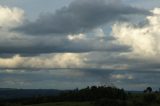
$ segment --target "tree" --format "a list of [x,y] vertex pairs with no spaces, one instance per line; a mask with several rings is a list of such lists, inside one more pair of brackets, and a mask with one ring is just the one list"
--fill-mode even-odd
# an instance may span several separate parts
[[146,90],[143,91],[146,93],[151,93],[152,92],[152,88],[151,87],[147,87]]

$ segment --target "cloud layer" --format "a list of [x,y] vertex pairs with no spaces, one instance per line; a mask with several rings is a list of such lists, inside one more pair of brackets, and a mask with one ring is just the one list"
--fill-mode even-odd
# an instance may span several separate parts
[[131,52],[124,54],[128,59],[133,60],[137,60],[137,62],[134,62],[128,63],[129,67],[129,69],[134,70],[145,71],[149,70],[155,71],[159,71],[160,67],[159,68],[160,62],[158,59],[160,56],[160,46],[159,42],[160,36],[159,37],[160,19],[159,21],[160,13],[160,9],[158,8],[156,8],[150,12],[154,13],[152,14],[154,15],[147,16],[145,21],[143,23],[145,24],[139,24],[137,25],[129,23],[116,23],[113,27],[113,36],[115,36],[116,37],[118,42],[123,45],[127,45],[131,47],[132,48],[132,52]]
[[[17,86],[20,87],[30,87],[34,85],[34,88],[39,88],[45,83],[48,88],[56,86],[49,83],[59,84],[57,88],[62,88],[66,87],[70,88],[88,86],[86,85],[113,83],[121,87],[126,87],[130,88],[134,86],[137,88],[141,88],[147,86],[152,83],[156,88],[157,80],[159,76],[158,74],[154,79],[155,74],[159,72],[160,61],[158,59],[160,56],[159,34],[160,24],[160,11],[159,7],[151,11],[141,9],[125,4],[121,1],[113,0],[93,0],[92,2],[87,0],[75,0],[69,5],[59,9],[53,13],[47,13],[43,15],[40,15],[38,19],[34,21],[27,18],[23,10],[18,8],[11,8],[4,6],[0,7],[0,30],[0,76],[2,79],[0,85],[5,85],[5,87]],[[133,24],[132,22],[136,23],[134,19],[130,22],[129,15],[135,15],[136,19],[141,17],[137,17],[143,15],[143,16],[148,15],[144,21],[138,24]],[[145,79],[149,77],[150,75],[151,79]]]
[[133,48],[133,52],[136,56],[137,55],[147,58],[145,57],[156,57],[160,55],[160,46],[159,42],[160,36],[159,37],[160,30],[159,32],[160,24],[160,19],[159,21],[160,14],[160,10],[159,8],[155,8],[155,9],[151,11],[154,14],[146,17],[146,20],[144,25],[136,25],[128,23],[123,23],[115,24],[113,27],[113,34],[121,44],[127,45]]
[[[105,35],[102,29],[101,28],[93,30],[94,36],[92,33],[92,37],[88,37],[89,34],[83,34],[83,33],[72,35],[67,35],[62,37],[60,36],[42,36],[40,37],[30,36],[16,32],[10,31],[10,29],[14,28],[21,25],[25,20],[24,17],[25,19],[24,11],[18,8],[9,8],[1,5],[0,10],[2,15],[0,18],[0,27],[1,25],[0,32],[0,56],[2,57],[11,56],[17,54],[32,56],[33,55],[38,55],[44,53],[54,53],[52,52],[59,53],[72,52],[77,53],[81,52],[100,51],[121,51],[126,50],[127,52],[129,48],[124,46],[113,44],[108,44],[108,45],[103,41],[107,41],[112,40],[114,38],[105,36]],[[98,35],[103,35],[101,36],[96,36]],[[94,44],[91,43],[94,42]]]
[[145,10],[136,8],[130,6],[124,5],[122,2],[118,1],[120,2],[109,0],[94,0],[91,2],[87,0],[79,0],[81,1],[75,0],[69,6],[61,8],[62,9],[57,10],[55,14],[50,14],[40,15],[40,16],[36,21],[32,22],[26,22],[21,26],[15,29],[16,30],[31,35],[41,35],[54,34],[58,35],[73,34],[82,33],[100,26],[117,19],[121,20],[125,20],[125,15],[136,14],[148,14],[149,12]]

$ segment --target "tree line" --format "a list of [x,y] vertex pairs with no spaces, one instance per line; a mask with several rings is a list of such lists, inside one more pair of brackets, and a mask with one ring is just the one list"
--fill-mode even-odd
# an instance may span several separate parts
[[0,106],[20,106],[32,104],[37,104],[53,102],[84,102],[88,101],[92,103],[93,105],[94,106],[153,106],[160,105],[160,93],[158,92],[153,92],[151,87],[147,87],[144,91],[143,93],[132,93],[125,91],[125,90],[114,87],[102,86],[90,86],[92,87],[87,87],[83,89],[77,89],[65,91],[61,92],[59,95],[53,96],[37,96],[30,98],[23,98],[7,100],[0,100]]

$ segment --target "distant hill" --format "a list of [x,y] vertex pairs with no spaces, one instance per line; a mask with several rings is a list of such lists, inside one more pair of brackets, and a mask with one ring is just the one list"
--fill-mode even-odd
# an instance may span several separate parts
[[[23,98],[27,98],[41,96],[55,96],[61,93],[62,92],[68,91],[66,90],[49,89],[23,89],[7,88],[0,88],[0,99],[14,99]],[[133,93],[144,93],[141,91],[128,91],[126,92]]]
[[0,88],[0,99],[14,99],[23,98],[27,98],[39,96],[52,96],[56,95],[55,96],[61,93],[62,91],[63,90],[49,89],[19,89],[5,88]]

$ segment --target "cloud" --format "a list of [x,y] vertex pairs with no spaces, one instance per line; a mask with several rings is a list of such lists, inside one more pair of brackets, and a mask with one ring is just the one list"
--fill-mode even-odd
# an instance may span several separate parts
[[[118,43],[122,45],[130,46],[132,49],[132,51],[127,53],[124,53],[123,56],[127,56],[126,57],[131,61],[127,63],[128,65],[128,69],[132,70],[133,71],[139,70],[140,71],[146,71],[150,70],[155,71],[160,69],[159,65],[160,62],[158,58],[160,57],[160,42],[159,44],[160,36],[159,37],[160,30],[159,32],[160,24],[160,8],[156,8],[151,11],[153,14],[146,17],[146,20],[145,20],[142,25],[141,23],[136,25],[131,23],[117,23],[113,25],[112,32],[113,36],[116,38]],[[137,61],[134,61],[135,60]]]
[[[94,78],[90,76],[91,77],[84,77],[82,72],[77,70],[71,69],[66,70],[68,69],[56,70],[57,69],[53,70],[48,70],[36,71],[20,70],[16,71],[18,72],[12,73],[4,73],[6,72],[0,73],[1,80],[0,83],[2,86],[3,84],[3,88],[28,88],[33,89],[33,88],[37,89],[41,88],[46,89],[46,88],[51,89],[51,88],[58,89],[75,89],[76,87],[81,88],[83,88],[87,86],[95,85],[99,84],[99,82],[95,80],[94,79]],[[3,71],[5,71],[4,69]]]
[[142,72],[136,71],[138,72],[128,71],[120,72],[116,72],[116,75],[115,73],[110,76],[111,77],[111,81],[115,83],[114,84],[118,87],[127,88],[125,89],[132,90],[144,90],[147,86],[151,86],[155,89],[158,89],[159,87],[159,72],[155,73],[151,70],[150,72]]
[[129,80],[133,79],[133,76],[128,74],[113,74],[111,77],[111,78],[116,79],[129,79]]
[[[24,11],[18,8],[1,7],[1,12],[3,16],[0,20],[0,23],[2,23],[3,29],[0,29],[0,56],[5,57],[12,56],[16,54],[19,54],[27,56],[31,56],[38,55],[44,53],[63,53],[68,52],[77,53],[98,51],[119,52],[126,52],[130,51],[130,47],[120,45],[113,42],[114,38],[109,37],[105,34],[101,28],[95,28],[104,23],[109,21],[113,19],[114,15],[118,15],[117,18],[121,14],[125,15],[126,14],[134,13],[143,14],[145,10],[140,10],[132,7],[126,6],[122,6],[125,4],[119,3],[121,4],[111,1],[107,1],[103,0],[99,1],[96,0],[93,2],[83,0],[81,1],[76,1],[72,2],[69,6],[60,9],[54,14],[48,14],[44,16],[40,16],[38,20],[34,22],[29,22],[24,20]],[[37,29],[38,32],[43,30],[41,28],[45,30],[52,28],[51,31],[54,31],[54,27],[55,28],[61,29],[65,31],[56,32],[55,36],[27,36],[31,32],[24,34],[20,33],[9,30],[11,28],[20,27],[18,28],[26,27],[24,29],[32,28],[32,24],[38,25],[39,24],[43,24],[44,26],[41,25],[33,28]],[[90,35],[87,33],[79,33],[82,28],[87,30],[92,28],[99,29],[101,29],[97,32],[91,31]],[[43,32],[47,35],[51,32]],[[64,35],[66,36],[57,36],[60,34]],[[29,26],[27,28],[25,21]],[[71,21],[66,20],[65,22],[66,18]],[[70,22],[67,25],[66,22]],[[73,27],[71,23],[74,23]],[[72,20],[71,16],[74,18]],[[71,28],[69,30],[66,28]],[[46,29],[45,27],[46,24]]]
[[[67,7],[62,8],[56,11],[55,14],[48,14],[40,16],[39,19],[34,22],[26,22],[24,19],[24,13],[22,9],[14,8],[2,7],[4,12],[0,12],[0,14],[3,13],[5,17],[11,17],[9,18],[0,18],[0,25],[3,26],[0,30],[0,76],[2,80],[0,84],[9,87],[17,86],[24,87],[41,87],[41,85],[46,84],[45,86],[49,88],[56,86],[49,84],[52,83],[57,84],[59,88],[66,87],[71,88],[67,85],[79,87],[95,84],[99,84],[114,83],[118,86],[128,86],[132,89],[133,85],[140,88],[147,86],[150,82],[153,85],[158,85],[157,79],[160,79],[158,74],[154,80],[155,73],[158,73],[160,68],[159,53],[160,49],[159,45],[160,11],[158,8],[152,11],[153,14],[148,15],[144,24],[140,24],[136,25],[128,22],[124,22],[115,23],[112,28],[112,32],[111,36],[106,31],[111,30],[108,28],[98,27],[116,19],[121,20],[131,14],[145,14],[149,13],[144,10],[139,9],[124,5],[121,1],[113,0],[115,1],[95,0],[92,2],[85,0],[80,1],[76,0]],[[54,36],[27,36],[30,35],[52,35]],[[9,30],[15,28],[24,34],[18,32]],[[146,79],[150,76],[150,79]]]
[[127,45],[133,48],[133,54],[138,55],[142,57],[155,57],[160,56],[160,45],[159,41],[160,37],[159,35],[160,31],[159,32],[160,24],[160,19],[159,21],[160,14],[160,10],[159,8],[155,8],[152,12],[154,14],[146,17],[146,21],[144,25],[136,25],[129,23],[123,23],[115,24],[113,27],[113,36],[118,39],[116,40],[121,44]]
[[[46,53],[67,53],[65,52],[78,53],[88,52],[99,51],[118,52],[126,52],[130,51],[130,48],[127,46],[120,45],[115,43],[114,42],[115,39],[104,34],[103,30],[100,31],[102,32],[91,32],[92,35],[87,34],[81,34],[69,35],[65,37],[63,36],[58,37],[56,36],[45,36],[47,37],[39,36],[38,37],[32,36],[27,36],[16,33],[5,31],[0,31],[0,55],[1,56],[5,57],[14,55],[15,54],[19,54],[27,56],[32,56],[41,54]],[[2,36],[5,34],[7,36]]]
[[0,20],[0,28],[4,28],[5,27],[6,28],[7,27],[11,28],[12,26],[12,28],[17,26],[21,24],[23,20],[24,16],[24,11],[21,9],[14,7],[16,8],[9,8],[4,6],[0,6],[0,17],[1,15]]
[[20,55],[16,55],[11,58],[0,58],[0,68],[16,69],[20,68],[24,69],[22,68],[30,69],[39,68],[39,69],[43,68],[41,69],[56,68],[78,68],[83,67],[85,66],[84,62],[85,60],[85,56],[77,54],[69,53],[65,53],[61,54],[55,54],[45,55],[30,57],[21,57]]
[[52,34],[58,35],[75,34],[84,32],[98,27],[114,20],[117,19],[121,20],[125,19],[125,15],[136,14],[148,14],[149,12],[145,10],[132,7],[125,5],[122,2],[118,1],[120,2],[109,0],[94,0],[91,2],[87,0],[79,0],[81,1],[75,0],[69,6],[65,7],[62,8],[56,11],[55,14],[50,14],[40,15],[38,19],[36,21],[32,22],[30,21],[24,22],[24,24],[14,29],[14,30],[19,31],[25,33],[29,35],[47,35]]
[[107,51],[111,52],[115,51],[118,52],[125,51],[129,51],[129,49],[127,46],[123,46],[112,43],[108,43],[113,40],[115,39],[105,35],[103,30],[101,28],[95,29],[93,30],[95,31],[91,31],[92,37],[90,37],[88,33],[71,34],[64,36],[30,36],[16,32],[10,31],[10,29],[14,28],[21,25],[24,20],[24,11],[21,9],[14,7],[16,8],[10,8],[6,6],[1,6],[0,9],[2,16],[0,18],[0,26],[1,24],[0,33],[0,56],[3,57],[11,57],[16,54],[20,54],[24,56],[32,56],[41,54],[46,53],[63,53],[67,52],[78,53],[83,52],[102,51]]
[[[127,89],[128,90],[144,90],[147,86],[151,86],[158,89],[159,87],[159,79],[160,75],[158,71],[153,73],[153,71],[151,70],[147,72],[142,72],[136,71],[138,72],[128,71],[119,71],[111,70],[91,69],[55,69],[34,71],[30,71],[23,69],[17,70],[9,69],[11,70],[1,69],[0,71],[0,75],[1,79],[0,84],[5,88],[11,87],[11,88],[15,87],[16,88],[48,88],[67,89],[73,89],[77,87],[81,88],[84,87],[92,85],[96,85],[113,84],[118,87]],[[43,86],[40,85],[44,84],[43,85]]]
[[14,57],[10,59],[11,58],[7,59],[0,59],[0,65],[1,67],[5,67],[12,68],[17,67],[23,62],[19,55],[18,55],[14,56]]

